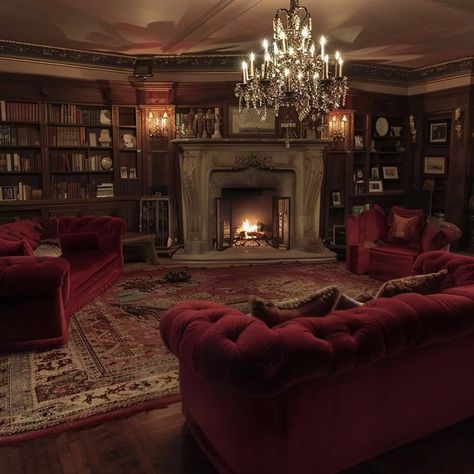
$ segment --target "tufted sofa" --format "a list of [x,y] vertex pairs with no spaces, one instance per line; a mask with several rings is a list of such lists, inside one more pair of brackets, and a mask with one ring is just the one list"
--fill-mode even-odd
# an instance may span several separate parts
[[414,263],[415,273],[428,273],[447,268],[448,273],[441,293],[432,295],[406,294],[374,300],[359,308],[336,311],[324,317],[300,317],[270,329],[262,321],[231,308],[211,302],[191,301],[178,304],[167,313],[161,323],[161,334],[167,346],[179,359],[183,411],[194,437],[221,474],[322,474],[335,473],[391,449],[474,415],[474,379],[471,374],[474,363],[474,258],[437,251],[423,254]]
[[[69,319],[72,314],[111,285],[123,268],[122,237],[127,225],[123,220],[113,217],[88,217],[72,218],[64,217],[59,219],[59,232],[63,253],[62,257],[6,256],[0,257],[0,351],[10,351],[51,348],[64,344],[69,340]],[[32,220],[21,220],[0,226],[0,240],[10,242],[26,240],[33,250],[39,245],[40,236],[37,224]]]

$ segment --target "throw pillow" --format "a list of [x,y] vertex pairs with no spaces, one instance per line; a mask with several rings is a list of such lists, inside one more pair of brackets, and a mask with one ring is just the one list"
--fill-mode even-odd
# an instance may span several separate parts
[[62,255],[62,251],[61,248],[55,245],[47,244],[40,244],[34,251],[34,256],[43,257],[58,257]]
[[340,296],[332,309],[332,311],[337,310],[344,310],[358,307],[363,306],[364,302],[359,302],[356,298],[352,298],[347,295],[341,292]]
[[33,251],[29,243],[26,239],[22,239],[18,241],[10,241],[1,239],[0,242],[0,257],[11,256],[33,256]]
[[406,242],[413,244],[419,245],[421,232],[423,224],[423,209],[408,209],[398,206],[393,206],[388,221],[390,227],[386,239],[389,242],[395,243]]
[[410,276],[397,279],[389,280],[382,285],[378,291],[375,297],[391,297],[399,294],[412,292],[425,295],[437,293],[442,289],[445,278],[447,274],[447,270],[440,270],[439,272],[427,274]]
[[332,310],[340,295],[339,289],[335,286],[331,286],[317,291],[307,296],[300,298],[294,298],[278,302],[268,301],[258,297],[249,297],[249,306],[252,315],[262,320],[270,327],[274,326],[299,316],[323,316],[327,314]]

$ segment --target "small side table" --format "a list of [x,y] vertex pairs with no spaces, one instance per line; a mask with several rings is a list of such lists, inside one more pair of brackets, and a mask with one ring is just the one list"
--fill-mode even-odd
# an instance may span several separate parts
[[123,240],[123,247],[133,247],[142,249],[144,254],[146,263],[155,265],[159,263],[159,260],[156,252],[155,245],[155,234],[129,233],[125,233]]

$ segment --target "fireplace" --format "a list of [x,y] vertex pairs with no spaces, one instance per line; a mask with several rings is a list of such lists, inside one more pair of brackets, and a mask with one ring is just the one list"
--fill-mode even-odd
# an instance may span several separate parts
[[278,196],[276,189],[256,188],[223,188],[221,197],[216,197],[216,249],[221,250],[232,247],[272,247],[278,249],[290,249],[290,198]]
[[[228,253],[249,252],[249,246],[258,247],[268,246],[268,253],[275,252],[281,255],[292,252],[300,258],[315,258],[315,253],[330,260],[335,256],[322,245],[319,234],[320,204],[320,192],[323,173],[323,153],[328,141],[318,140],[292,140],[290,148],[286,148],[284,139],[181,139],[173,141],[180,149],[181,196],[183,224],[184,250],[176,253],[173,258],[185,260],[202,260],[208,258],[224,258]],[[242,224],[246,217],[258,229],[243,233]],[[221,253],[218,249],[233,249]]]

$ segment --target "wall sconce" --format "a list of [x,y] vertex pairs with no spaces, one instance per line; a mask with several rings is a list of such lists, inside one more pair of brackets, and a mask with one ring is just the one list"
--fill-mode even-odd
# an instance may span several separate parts
[[169,116],[166,110],[162,114],[158,114],[155,118],[155,114],[150,110],[148,113],[148,124],[149,136],[150,138],[161,139],[167,138],[169,131],[168,120]]
[[345,114],[332,114],[329,118],[328,124],[329,132],[329,137],[336,141],[341,141],[345,139],[347,132],[348,120],[348,116]]

